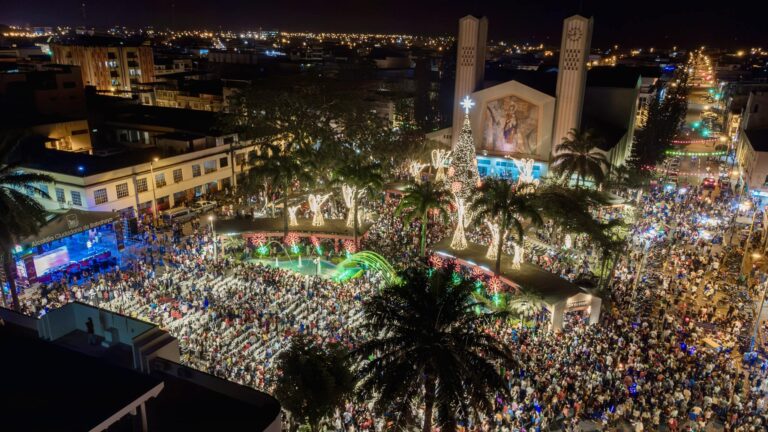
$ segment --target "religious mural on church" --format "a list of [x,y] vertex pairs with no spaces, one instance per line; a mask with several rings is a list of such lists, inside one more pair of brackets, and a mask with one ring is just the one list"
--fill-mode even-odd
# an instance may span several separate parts
[[539,111],[537,106],[514,95],[510,95],[488,102],[485,108],[483,116],[483,149],[509,153],[516,153],[533,155],[537,153],[537,135],[539,119]]

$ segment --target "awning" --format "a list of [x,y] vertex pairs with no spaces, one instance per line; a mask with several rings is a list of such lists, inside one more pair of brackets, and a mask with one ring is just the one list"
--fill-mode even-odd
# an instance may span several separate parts
[[29,247],[35,247],[44,244],[101,226],[107,224],[114,222],[118,219],[119,214],[111,212],[98,212],[70,209],[63,213],[56,214],[42,227],[37,235],[28,237],[21,242],[22,246]]

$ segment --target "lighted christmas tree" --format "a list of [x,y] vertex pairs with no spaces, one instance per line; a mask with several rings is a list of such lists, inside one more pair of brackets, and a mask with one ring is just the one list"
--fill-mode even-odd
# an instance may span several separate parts
[[476,160],[476,152],[468,112],[474,106],[474,102],[467,96],[462,100],[461,105],[464,109],[465,115],[463,125],[455,149],[453,150],[451,166],[452,176],[451,181],[461,183],[461,191],[456,194],[462,198],[466,198],[470,196],[477,185],[479,177]]

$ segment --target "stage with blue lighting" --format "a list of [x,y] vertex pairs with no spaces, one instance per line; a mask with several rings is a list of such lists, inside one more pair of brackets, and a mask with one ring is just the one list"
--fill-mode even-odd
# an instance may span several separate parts
[[46,283],[61,280],[72,280],[86,274],[97,273],[119,264],[120,252],[124,249],[125,241],[122,223],[116,213],[104,212],[88,212],[76,210],[70,210],[62,214],[54,214],[38,235],[21,241],[14,249],[13,253],[16,264],[16,280],[24,285],[31,285],[35,283]]

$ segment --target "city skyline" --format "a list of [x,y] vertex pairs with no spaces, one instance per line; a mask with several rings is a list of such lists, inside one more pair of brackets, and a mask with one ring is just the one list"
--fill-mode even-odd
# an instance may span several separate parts
[[595,46],[617,44],[695,47],[701,45],[725,47],[759,46],[768,36],[768,30],[759,23],[768,8],[764,3],[747,2],[749,14],[739,13],[745,9],[720,9],[709,6],[705,3],[685,0],[664,7],[628,11],[623,5],[601,0],[566,0],[523,1],[501,4],[494,2],[424,1],[416,4],[397,0],[376,4],[339,0],[323,2],[248,2],[244,0],[224,0],[213,3],[200,0],[185,0],[86,2],[84,20],[80,0],[42,0],[33,4],[12,0],[0,14],[0,23],[10,25],[82,25],[100,27],[116,25],[182,29],[199,28],[235,30],[271,28],[289,31],[399,33],[430,35],[454,35],[456,19],[467,14],[489,16],[493,29],[488,36],[494,39],[511,39],[522,42],[558,44],[560,35],[560,23],[563,18],[580,11],[595,18]]

